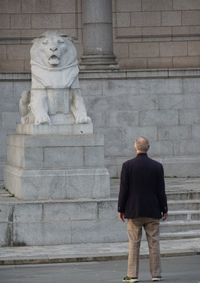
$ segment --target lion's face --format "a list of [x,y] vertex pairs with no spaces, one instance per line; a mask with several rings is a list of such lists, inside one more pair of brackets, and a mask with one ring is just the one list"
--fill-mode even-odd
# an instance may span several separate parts
[[39,38],[35,39],[33,45],[31,49],[31,59],[32,61],[44,66],[53,68],[65,66],[69,65],[75,61],[77,57],[76,49],[71,41],[71,40],[66,37],[62,36],[55,32],[46,32]]

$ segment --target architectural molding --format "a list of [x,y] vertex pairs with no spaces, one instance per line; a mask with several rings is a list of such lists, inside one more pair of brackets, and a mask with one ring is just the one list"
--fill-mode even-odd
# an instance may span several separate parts
[[[80,79],[86,80],[97,79],[136,79],[145,78],[149,79],[154,78],[191,78],[200,77],[200,68],[188,68],[184,69],[161,69],[127,70],[109,70],[101,71],[103,70],[90,71],[86,71],[84,70],[80,71],[80,76],[79,74]],[[0,81],[30,81],[31,79],[31,74],[29,73],[0,73]]]

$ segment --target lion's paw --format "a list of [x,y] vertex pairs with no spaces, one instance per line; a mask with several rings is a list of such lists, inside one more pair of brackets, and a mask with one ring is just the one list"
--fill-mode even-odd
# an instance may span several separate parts
[[87,124],[91,122],[91,118],[86,115],[84,115],[78,114],[76,117],[76,124]]
[[44,113],[37,115],[35,118],[35,125],[43,124],[48,123],[46,124],[51,124],[51,121],[48,115],[49,114]]

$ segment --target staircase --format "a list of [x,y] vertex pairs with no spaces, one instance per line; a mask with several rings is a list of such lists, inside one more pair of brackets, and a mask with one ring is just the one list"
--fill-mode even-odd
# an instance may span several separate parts
[[[111,179],[111,198],[103,199],[62,200],[52,201],[25,201],[19,200],[11,195],[1,186],[0,193],[0,246],[35,246],[73,244],[88,243],[118,243],[127,241],[127,234],[125,226],[117,218],[117,200],[119,188],[119,179]],[[200,237],[200,178],[166,178],[166,190],[168,198],[169,214],[168,220],[161,223],[161,240],[180,240],[180,245],[184,238],[192,243]]]
[[[166,191],[168,200],[169,214],[167,222],[161,222],[161,239],[189,239],[196,238],[200,237],[200,178],[166,178]],[[117,198],[118,194],[119,186],[119,179],[112,179],[111,186],[111,193],[112,197]]]

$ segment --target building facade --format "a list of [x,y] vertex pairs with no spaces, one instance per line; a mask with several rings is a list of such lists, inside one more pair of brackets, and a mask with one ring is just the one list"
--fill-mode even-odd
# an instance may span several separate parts
[[152,144],[150,154],[164,162],[167,176],[199,176],[200,168],[200,150],[198,146],[200,141],[200,24],[200,0],[53,0],[0,0],[0,7],[0,144],[0,179],[3,180],[3,169],[6,158],[6,135],[15,131],[16,123],[19,122],[18,103],[22,91],[30,88],[30,49],[32,40],[47,30],[57,30],[72,37],[77,48],[81,70],[80,76],[82,92],[87,105],[88,111],[94,123],[95,131],[105,134],[105,151],[106,163],[113,177],[119,176],[121,164],[124,160],[132,156],[132,142],[135,137],[142,135],[148,136]]

